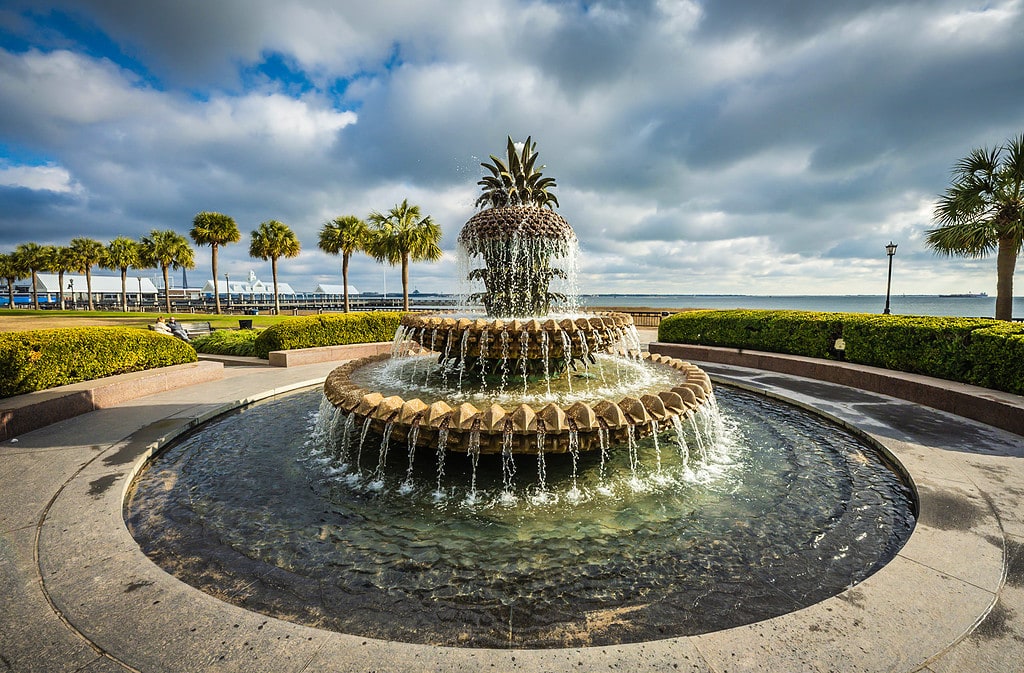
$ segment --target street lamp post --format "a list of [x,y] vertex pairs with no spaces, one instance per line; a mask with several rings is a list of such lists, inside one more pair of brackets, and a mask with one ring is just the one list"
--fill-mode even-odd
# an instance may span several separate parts
[[139,289],[138,298],[138,305],[140,310],[142,310],[142,281],[141,277],[137,277],[138,285]]
[[74,280],[69,278],[68,284],[68,288],[71,294],[72,310],[74,310],[77,308],[74,293]]
[[227,272],[225,273],[226,289],[227,294],[226,301],[227,307],[230,311],[231,299],[231,294],[229,274]]
[[890,241],[890,243],[885,246],[888,257],[888,276],[885,305],[883,314],[887,315],[890,314],[890,297],[893,259],[898,245]]

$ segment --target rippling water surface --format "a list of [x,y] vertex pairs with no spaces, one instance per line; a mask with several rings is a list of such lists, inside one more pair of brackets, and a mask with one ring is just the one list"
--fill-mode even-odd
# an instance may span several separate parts
[[354,634],[410,642],[479,647],[556,647],[634,642],[722,629],[793,611],[840,592],[884,566],[905,542],[914,524],[911,492],[868,445],[844,430],[801,410],[720,386],[715,390],[722,416],[715,445],[702,448],[692,432],[683,451],[671,432],[640,444],[634,467],[624,446],[603,465],[598,455],[583,455],[575,468],[569,455],[515,457],[512,493],[505,489],[500,456],[482,456],[474,476],[467,456],[447,455],[438,489],[438,463],[434,455],[415,456],[411,482],[404,447],[390,447],[386,466],[378,466],[380,438],[367,437],[360,471],[338,464],[317,440],[316,417],[322,393],[312,390],[278,398],[212,422],[167,450],[139,479],[126,507],[129,526],[146,553],[179,578],[227,601],[282,618]]

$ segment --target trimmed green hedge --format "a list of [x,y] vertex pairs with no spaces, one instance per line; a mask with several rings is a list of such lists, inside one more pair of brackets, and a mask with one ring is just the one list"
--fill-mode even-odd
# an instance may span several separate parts
[[[673,343],[685,343],[746,349],[832,359],[943,378],[1024,395],[1024,324],[987,319],[755,310],[705,311],[680,312],[663,320],[659,328],[659,341]],[[838,339],[843,340],[846,349],[841,352],[834,348]]]
[[341,314],[325,314],[291,318],[261,331],[254,344],[254,355],[267,359],[271,351],[296,349],[325,346],[391,341],[394,337],[403,313],[378,311]]
[[0,398],[113,375],[197,361],[196,351],[190,346],[177,338],[135,328],[119,327],[83,327],[0,333]]
[[195,337],[191,342],[194,348],[201,353],[226,355],[245,356],[251,357],[255,356],[255,341],[258,337],[260,332],[253,329],[222,329],[213,331],[209,334]]

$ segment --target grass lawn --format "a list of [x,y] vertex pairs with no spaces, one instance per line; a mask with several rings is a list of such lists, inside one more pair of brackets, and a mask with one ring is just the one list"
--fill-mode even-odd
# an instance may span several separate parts
[[[104,311],[0,309],[0,332],[10,332],[63,327],[108,326],[136,327],[140,329],[148,329],[148,325],[154,323],[159,315],[171,315],[162,313],[127,313]],[[264,328],[287,319],[292,316],[274,316],[270,315],[248,316],[180,313],[172,315],[181,322],[210,322],[212,327],[219,329],[230,328],[237,328],[239,319],[252,320],[254,328]]]

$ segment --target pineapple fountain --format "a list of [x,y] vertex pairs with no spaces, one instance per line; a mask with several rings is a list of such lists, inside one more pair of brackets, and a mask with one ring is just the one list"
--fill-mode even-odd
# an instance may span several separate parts
[[[484,290],[470,295],[468,301],[482,303],[487,314],[410,314],[403,317],[391,354],[354,360],[333,370],[324,384],[325,414],[338,460],[360,467],[368,436],[381,437],[380,466],[386,458],[388,441],[403,442],[408,447],[411,465],[417,448],[434,448],[443,462],[445,452],[468,453],[475,462],[479,454],[501,454],[506,462],[519,454],[572,453],[575,462],[580,452],[624,446],[632,453],[638,439],[673,429],[681,452],[687,451],[682,425],[699,414],[709,414],[714,402],[709,376],[693,364],[643,353],[631,317],[621,313],[585,314],[577,312],[571,287],[577,240],[571,225],[555,212],[554,179],[543,176],[531,138],[519,147],[508,138],[506,162],[492,156],[477,205],[484,208],[467,222],[458,238],[469,281],[483,284]],[[551,285],[556,278],[569,285],[570,292],[554,292]],[[568,312],[552,312],[558,305]]]
[[[705,372],[685,362],[644,356],[629,316],[575,312],[570,288],[576,234],[554,211],[553,182],[541,175],[530,139],[520,148],[509,142],[507,162],[491,157],[478,212],[460,233],[468,279],[484,287],[474,298],[487,312],[405,316],[391,356],[348,362],[331,373],[322,390],[301,391],[213,421],[162,455],[138,481],[126,506],[130,527],[147,554],[168,571],[223,600],[293,621],[367,638],[453,647],[540,648],[615,646],[740,626],[805,607],[856,584],[893,558],[913,527],[912,491],[871,447],[836,425],[795,408],[730,388],[719,389],[721,415]],[[527,462],[536,462],[536,479],[517,474]]]

